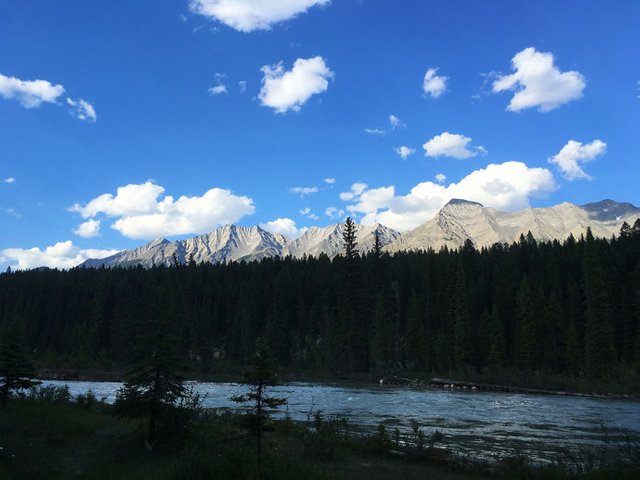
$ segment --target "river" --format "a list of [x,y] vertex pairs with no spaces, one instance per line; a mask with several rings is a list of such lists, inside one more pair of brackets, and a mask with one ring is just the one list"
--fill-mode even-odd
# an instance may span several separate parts
[[[390,435],[398,428],[402,436],[409,434],[412,420],[417,422],[427,437],[437,430],[445,436],[441,445],[456,454],[477,459],[493,460],[517,454],[526,456],[529,460],[544,462],[562,458],[566,461],[584,461],[585,456],[599,453],[607,449],[614,451],[629,445],[629,439],[640,440],[640,402],[635,401],[562,396],[480,392],[339,383],[296,383],[284,384],[273,389],[274,395],[288,398],[288,405],[283,411],[297,421],[307,421],[312,413],[319,411],[325,416],[345,417],[354,432],[374,430],[381,423],[385,424]],[[194,390],[205,397],[203,403],[205,407],[217,409],[239,408],[229,398],[246,391],[246,386],[235,383],[204,383],[193,383]],[[121,384],[116,382],[44,381],[44,385],[68,385],[73,396],[92,390],[96,396],[112,403]]]

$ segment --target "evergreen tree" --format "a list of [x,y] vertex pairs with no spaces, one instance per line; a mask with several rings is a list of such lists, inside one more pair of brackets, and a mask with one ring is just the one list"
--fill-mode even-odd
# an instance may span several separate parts
[[587,373],[592,376],[602,376],[608,371],[617,355],[614,348],[614,333],[612,323],[612,313],[609,301],[608,289],[603,265],[598,252],[595,240],[589,227],[586,237],[584,263],[585,294],[586,300],[585,317],[586,321],[585,338],[585,365]]
[[355,223],[350,217],[346,217],[345,226],[343,233],[344,251],[346,259],[351,261],[355,260],[358,256],[358,251],[356,237],[357,231],[357,227]]
[[158,314],[158,322],[148,322],[146,334],[140,339],[140,352],[137,364],[128,375],[123,386],[118,392],[115,405],[115,414],[124,417],[145,417],[147,426],[146,442],[149,449],[153,449],[157,440],[157,432],[162,423],[180,403],[185,402],[189,397],[189,393],[184,384],[185,380],[179,373],[184,367],[183,361],[177,350],[178,338],[175,333],[175,327],[172,323],[172,294],[169,288],[165,287],[162,295],[162,299]]
[[34,380],[35,375],[35,371],[26,347],[22,333],[16,321],[14,319],[9,325],[0,346],[0,394],[2,398],[2,405],[4,406],[9,396],[18,390],[31,388],[41,382]]
[[239,403],[251,403],[251,413],[247,415],[249,429],[256,435],[256,449],[259,478],[262,478],[262,433],[271,425],[271,413],[279,407],[287,403],[287,399],[270,395],[267,389],[277,385],[277,376],[275,366],[275,360],[268,345],[263,341],[258,341],[255,357],[250,361],[251,369],[245,373],[245,383],[249,385],[249,391],[242,395],[232,397],[232,401]]
[[489,345],[487,362],[489,366],[495,367],[504,365],[506,361],[506,351],[504,329],[500,318],[495,306],[490,314],[486,309],[483,315],[486,315],[484,324],[486,324],[488,328]]

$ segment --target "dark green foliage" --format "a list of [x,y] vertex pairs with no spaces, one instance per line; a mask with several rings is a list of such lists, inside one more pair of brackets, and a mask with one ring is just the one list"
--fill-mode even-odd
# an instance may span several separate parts
[[349,260],[353,260],[358,257],[357,240],[356,242],[357,227],[355,223],[350,216],[345,221],[345,228],[343,233],[344,251],[344,256]]
[[0,386],[1,404],[4,406],[9,396],[19,391],[26,390],[39,383],[35,378],[35,370],[26,347],[21,329],[17,322],[13,319],[7,326],[3,333],[3,337],[0,347]]
[[251,410],[245,417],[245,424],[256,437],[256,448],[259,477],[262,478],[262,433],[271,427],[271,414],[278,408],[288,402],[285,398],[275,397],[268,392],[269,388],[277,385],[276,362],[270,349],[264,341],[259,339],[255,355],[250,362],[251,367],[245,374],[245,381],[249,386],[249,390],[246,394],[232,397],[233,401],[239,403],[249,403]]
[[164,288],[158,311],[158,322],[146,325],[146,330],[139,339],[137,364],[129,374],[117,397],[114,410],[117,415],[124,417],[143,417],[147,419],[147,443],[151,449],[156,442],[158,430],[162,431],[165,437],[176,432],[171,428],[164,428],[174,423],[176,413],[189,399],[190,395],[184,383],[185,379],[179,373],[183,366],[182,358],[178,355],[176,345],[180,343],[176,333],[178,327],[175,323],[174,294],[169,288]]
[[[108,368],[114,365],[130,365],[141,358],[139,348],[153,332],[171,336],[171,356],[182,361],[187,369],[208,372],[237,367],[253,357],[256,338],[266,338],[283,368],[300,373],[344,375],[359,372],[382,374],[407,368],[439,373],[503,368],[582,378],[613,378],[614,372],[638,373],[640,362],[640,221],[615,239],[594,239],[592,235],[560,242],[537,242],[527,234],[513,245],[497,245],[477,251],[469,242],[462,249],[358,256],[355,243],[337,258],[274,259],[225,265],[193,264],[147,269],[75,269],[68,271],[45,270],[0,274],[0,333],[4,334],[15,317],[22,321],[26,350],[36,352],[35,362],[57,362],[85,368]],[[345,236],[355,241],[355,230]]]

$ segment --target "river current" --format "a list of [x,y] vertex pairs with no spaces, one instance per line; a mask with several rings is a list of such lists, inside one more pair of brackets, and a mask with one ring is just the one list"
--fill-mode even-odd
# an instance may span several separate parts
[[[601,454],[605,449],[615,451],[629,447],[631,442],[640,440],[640,403],[635,401],[562,396],[480,392],[339,383],[288,383],[271,389],[274,395],[288,398],[288,404],[278,416],[287,414],[295,421],[308,421],[319,410],[326,417],[345,417],[353,432],[368,432],[384,424],[391,437],[397,428],[403,438],[411,433],[411,423],[417,423],[428,439],[436,430],[443,434],[443,441],[437,445],[450,449],[455,454],[479,459],[494,460],[515,455],[522,455],[531,460],[544,462],[554,460],[577,461],[586,455]],[[246,386],[235,383],[203,383],[192,383],[195,391],[204,397],[203,406],[216,409],[233,409],[239,407],[229,399],[246,391]],[[46,381],[45,385],[68,385],[73,396],[92,390],[97,397],[113,403],[120,382]]]

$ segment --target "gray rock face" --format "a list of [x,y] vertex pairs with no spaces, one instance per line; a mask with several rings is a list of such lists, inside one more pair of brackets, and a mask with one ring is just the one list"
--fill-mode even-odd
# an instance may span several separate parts
[[623,222],[633,224],[640,215],[640,209],[628,203],[618,203],[610,200],[579,206],[569,203],[564,203],[548,208],[529,208],[515,212],[503,212],[483,206],[479,203],[460,200],[452,200],[440,210],[432,220],[403,235],[384,249],[389,252],[432,249],[437,250],[444,246],[451,248],[459,248],[467,240],[471,240],[477,248],[487,247],[497,243],[511,243],[530,232],[538,241],[563,240],[572,235],[577,238],[591,228],[594,236],[607,238],[618,233]]
[[[570,203],[564,203],[548,208],[529,208],[515,212],[502,212],[467,200],[454,199],[444,206],[433,219],[411,231],[403,234],[382,225],[358,225],[356,237],[359,251],[365,253],[373,249],[376,230],[384,250],[391,253],[402,251],[438,249],[444,246],[455,249],[462,246],[466,240],[471,240],[477,249],[499,243],[511,243],[530,232],[538,241],[564,240],[571,234],[578,239],[590,226],[594,236],[608,238],[618,233],[624,221],[632,225],[640,215],[640,209],[629,203],[618,203],[610,200],[578,206]],[[175,259],[180,263],[187,263],[192,256],[196,262],[225,263],[235,261],[251,261],[266,258],[291,256],[295,258],[325,254],[331,258],[342,252],[344,224],[335,224],[323,228],[312,227],[297,239],[290,240],[281,235],[271,233],[258,226],[250,227],[226,225],[210,233],[184,240],[172,241],[158,239],[138,248],[124,251],[103,259],[91,259],[84,262],[81,267],[124,267],[140,265],[146,268],[162,265],[172,265]]]
[[[273,234],[260,227],[242,227],[234,225],[226,225],[208,234],[171,242],[165,239],[158,239],[138,248],[120,252],[112,256],[101,259],[89,259],[79,266],[92,268],[105,267],[127,267],[140,265],[146,268],[163,265],[172,265],[176,259],[181,264],[187,263],[192,257],[196,262],[225,263],[235,261],[250,261],[279,256],[283,257],[289,255],[296,258],[325,254],[332,258],[342,251],[342,234],[345,224],[337,224],[322,228],[312,227],[299,238],[292,241],[279,234]],[[377,229],[382,247],[399,238],[400,233],[381,225],[360,226],[357,231],[358,248],[362,253],[373,249],[375,232]]]

